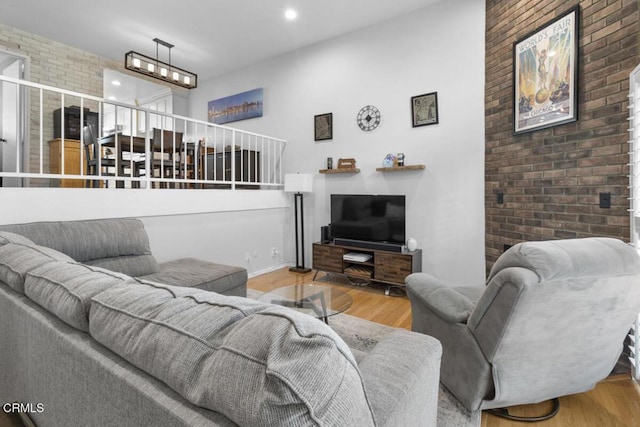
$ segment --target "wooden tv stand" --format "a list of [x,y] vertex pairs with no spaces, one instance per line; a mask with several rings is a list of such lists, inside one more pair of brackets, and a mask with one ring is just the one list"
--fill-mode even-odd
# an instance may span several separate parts
[[[395,252],[338,245],[331,243],[313,243],[313,255],[312,259],[313,267],[316,271],[314,281],[319,271],[342,274],[350,278],[355,278],[387,285],[386,292],[388,296],[391,287],[405,287],[405,279],[409,274],[422,271],[422,253],[421,249],[411,252]],[[364,262],[343,260],[343,256],[350,252],[371,255],[371,259]]]

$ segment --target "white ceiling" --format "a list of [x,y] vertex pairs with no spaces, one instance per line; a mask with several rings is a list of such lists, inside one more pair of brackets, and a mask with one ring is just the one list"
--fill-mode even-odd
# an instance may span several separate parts
[[[171,51],[172,64],[196,73],[201,80],[242,68],[297,49],[412,12],[443,0],[195,0],[166,1],[132,0],[91,1],[85,0],[3,0],[0,15],[0,23],[14,27],[115,60],[124,61],[124,54],[131,49],[155,58],[157,45],[151,40],[156,37],[176,45]],[[293,7],[299,14],[295,21],[285,21],[284,10]],[[159,59],[168,61],[168,48],[160,46]]]

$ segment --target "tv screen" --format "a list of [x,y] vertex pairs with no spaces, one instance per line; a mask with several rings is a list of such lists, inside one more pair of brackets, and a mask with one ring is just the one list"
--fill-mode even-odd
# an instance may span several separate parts
[[405,195],[355,195],[331,194],[331,237],[377,242],[393,243],[402,245],[405,241]]

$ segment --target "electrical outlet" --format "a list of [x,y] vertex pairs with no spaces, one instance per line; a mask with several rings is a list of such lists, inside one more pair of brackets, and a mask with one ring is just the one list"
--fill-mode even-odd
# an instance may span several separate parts
[[245,256],[245,260],[248,264],[250,262],[251,256],[251,252],[246,252]]
[[277,257],[279,253],[276,247],[272,247],[271,252],[271,257],[273,258],[277,258]]
[[600,193],[599,196],[599,207],[608,209],[611,208],[611,193],[607,192],[608,193]]

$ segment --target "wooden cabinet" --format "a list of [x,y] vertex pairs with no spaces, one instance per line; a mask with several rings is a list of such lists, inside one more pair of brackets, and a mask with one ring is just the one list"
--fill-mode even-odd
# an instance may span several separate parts
[[[422,251],[419,249],[413,252],[396,252],[344,246],[332,244],[314,243],[312,261],[314,269],[318,271],[343,274],[350,277],[378,282],[390,286],[404,287],[405,279],[409,274],[422,271]],[[356,252],[360,254],[365,254],[371,257],[367,260],[362,262],[345,260],[344,255],[350,252]]]
[[99,117],[97,112],[92,112],[86,107],[82,113],[82,118],[83,122],[81,125],[81,110],[79,106],[64,107],[64,116],[61,108],[54,110],[54,138],[62,138],[62,130],[64,130],[64,138],[79,140],[82,129],[83,126],[90,125],[93,127],[94,132],[99,129],[98,122]]
[[[64,139],[64,175],[81,175],[81,144],[80,140]],[[55,174],[62,174],[62,141],[60,138],[49,141],[50,159],[50,173]],[[52,181],[53,186],[79,188],[84,187],[85,180],[81,179],[60,179]],[[82,160],[82,173],[86,173],[86,163],[84,157]]]

